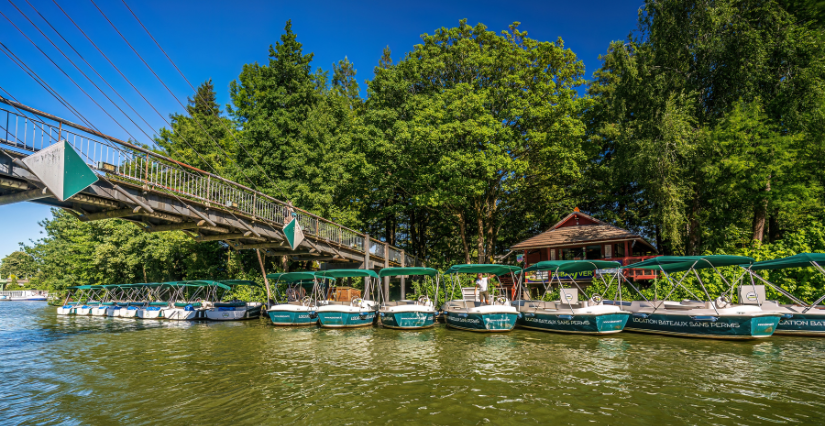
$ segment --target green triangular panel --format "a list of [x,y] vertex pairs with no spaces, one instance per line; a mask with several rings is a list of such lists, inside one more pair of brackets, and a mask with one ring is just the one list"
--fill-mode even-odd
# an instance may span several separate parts
[[70,198],[84,189],[98,181],[98,177],[69,144],[64,142],[65,146],[64,152],[63,189],[63,196],[64,200]]
[[304,238],[302,230],[298,222],[297,218],[293,218],[284,228],[283,230],[289,244],[292,250],[295,250],[296,247],[300,245]]

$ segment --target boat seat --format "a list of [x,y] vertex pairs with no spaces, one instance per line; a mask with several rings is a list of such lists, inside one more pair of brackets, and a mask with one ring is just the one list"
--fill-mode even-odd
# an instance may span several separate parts
[[202,306],[201,303],[197,302],[190,303],[186,302],[177,302],[173,305],[176,307],[185,307],[190,305],[195,308],[201,307]]

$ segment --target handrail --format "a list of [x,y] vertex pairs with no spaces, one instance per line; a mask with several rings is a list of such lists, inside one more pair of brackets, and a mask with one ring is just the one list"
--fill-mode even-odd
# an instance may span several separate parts
[[[0,130],[5,131],[5,139],[0,133],[0,144],[8,145],[23,151],[36,152],[60,140],[68,142],[97,173],[105,174],[111,178],[149,186],[210,204],[216,204],[228,209],[234,209],[256,219],[263,219],[282,227],[290,208],[295,212],[305,234],[321,240],[325,240],[364,254],[364,239],[366,235],[299,208],[238,183],[178,161],[150,150],[13,101],[0,96],[1,102],[38,116],[33,118],[2,108],[0,112],[6,112],[5,121],[0,114]],[[384,259],[384,242],[371,238],[368,247],[369,255]],[[390,259],[398,258],[400,263],[400,249],[390,246]],[[414,256],[406,255],[408,267],[420,262]],[[43,118],[57,122],[59,126],[46,122]],[[92,138],[87,135],[103,138],[104,142]]]

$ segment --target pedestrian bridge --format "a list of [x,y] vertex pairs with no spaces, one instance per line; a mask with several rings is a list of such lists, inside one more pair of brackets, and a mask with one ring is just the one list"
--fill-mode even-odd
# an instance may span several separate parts
[[[119,218],[131,221],[147,232],[182,231],[197,241],[223,241],[235,249],[258,249],[272,256],[289,256],[295,260],[315,260],[325,262],[358,262],[366,268],[422,265],[419,260],[395,247],[237,183],[78,124],[0,97],[0,205],[21,202],[33,202],[63,208],[83,221]],[[61,202],[54,188],[49,188],[25,162],[26,158],[63,141],[71,146],[99,179],[75,195]],[[285,222],[296,216],[305,238],[293,251],[284,234]]]

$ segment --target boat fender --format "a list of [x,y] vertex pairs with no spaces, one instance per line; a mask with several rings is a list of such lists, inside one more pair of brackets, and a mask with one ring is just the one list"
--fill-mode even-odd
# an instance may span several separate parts
[[522,313],[518,313],[518,318],[522,318],[523,317]]
[[786,313],[782,315],[782,318],[784,318],[788,319],[793,318],[794,315],[789,313]]
[[195,310],[193,305],[191,304],[189,304],[184,307],[184,311],[189,312],[193,311]]
[[575,317],[572,315],[557,315],[557,318],[561,319],[570,320],[571,320]]
[[527,317],[535,317],[535,313],[524,313],[524,316]]
[[633,313],[632,315],[633,317],[642,318],[647,318],[651,315],[650,314],[644,313]]
[[385,314],[384,312],[381,312],[380,315],[382,318],[386,315]]
[[457,315],[460,317],[465,318],[469,317],[468,316],[468,314],[466,313],[461,313]]
[[311,319],[315,319],[317,316],[317,312],[315,311],[311,311],[309,312],[309,316]]

